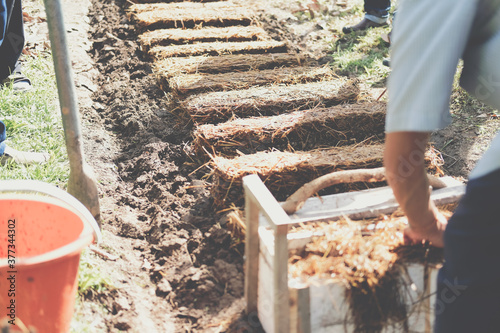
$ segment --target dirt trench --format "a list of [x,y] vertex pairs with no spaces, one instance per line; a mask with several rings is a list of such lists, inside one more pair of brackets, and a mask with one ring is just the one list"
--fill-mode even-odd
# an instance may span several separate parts
[[[244,165],[255,165],[260,154],[278,154],[276,147],[290,154],[300,155],[321,147],[326,153],[313,153],[307,156],[319,156],[316,162],[324,166],[325,155],[343,155],[336,152],[343,149],[359,159],[359,163],[343,163],[342,168],[365,166],[367,157],[373,167],[381,166],[381,156],[370,145],[380,146],[383,127],[383,108],[358,83],[333,73],[317,76],[306,74],[323,66],[319,60],[302,55],[292,40],[284,39],[266,29],[265,13],[243,3],[225,10],[225,20],[215,17],[217,10],[196,11],[192,8],[225,6],[223,2],[183,2],[133,5],[123,0],[93,1],[90,17],[92,47],[90,51],[98,71],[98,88],[94,94],[92,108],[86,108],[85,120],[90,124],[88,153],[99,176],[102,194],[104,247],[121,257],[117,261],[102,263],[116,282],[117,288],[108,292],[88,295],[88,301],[104,304],[108,310],[101,321],[108,331],[153,332],[262,332],[256,316],[246,317],[243,313],[243,245],[220,223],[221,211],[237,201],[230,198],[221,202],[219,183],[237,184],[246,173],[242,172],[235,178],[218,165],[210,162],[210,156],[238,154]],[[247,137],[239,146],[247,147],[243,152],[226,145],[220,151],[214,143],[202,148],[198,144],[208,140],[194,140],[203,121],[195,115],[202,109],[212,127],[222,127],[248,116],[271,123],[274,117],[289,117],[278,121],[296,126],[293,131],[284,131],[279,141],[273,131],[260,137],[267,137],[267,143],[257,138],[266,131],[257,126],[257,135],[248,140],[251,129],[242,129]],[[276,166],[267,164],[260,169],[277,176],[268,185],[274,194],[282,198],[292,193],[292,188],[286,186],[290,178],[279,176]],[[319,109],[329,119],[319,124],[293,119],[297,112],[314,115]],[[362,135],[350,136],[349,127],[361,118],[365,124]],[[175,12],[185,18],[181,21],[158,16],[162,12]],[[185,82],[196,82],[198,88],[186,93]],[[155,35],[155,30],[170,29],[160,34],[169,36],[168,42]],[[359,105],[349,111],[348,105],[357,105],[358,101],[364,101],[365,108],[359,112]],[[222,190],[241,196],[241,187]],[[183,23],[187,33],[184,39],[177,30]],[[304,138],[303,134],[321,137],[316,140]],[[254,34],[244,34],[250,26]],[[218,141],[238,141],[227,137]],[[253,145],[245,145],[245,140],[253,141]],[[280,172],[287,174],[286,166]]]

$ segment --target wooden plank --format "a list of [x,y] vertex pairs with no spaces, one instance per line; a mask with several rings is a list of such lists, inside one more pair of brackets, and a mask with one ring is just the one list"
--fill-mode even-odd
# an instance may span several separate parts
[[[397,210],[399,206],[395,199],[391,188],[386,186],[378,188],[360,191],[327,195],[320,198],[315,197],[308,199],[302,208],[298,211],[290,216],[290,220],[292,224],[297,224],[312,221],[333,220],[341,217],[345,215],[352,219],[372,218],[384,214],[390,214]],[[456,183],[452,186],[431,191],[431,199],[435,204],[439,206],[457,202],[462,197],[465,192],[465,185]],[[444,177],[450,179],[452,177]]]
[[274,333],[274,309],[273,274],[273,267],[272,269],[274,253],[274,231],[268,227],[260,226],[259,229],[260,247],[259,260],[259,272],[258,295],[258,318],[262,325],[262,327],[266,333]]
[[323,67],[299,67],[272,69],[216,74],[188,74],[173,76],[166,79],[160,79],[160,87],[165,91],[170,90],[178,96],[182,98],[187,96],[206,92],[223,91],[246,89],[253,87],[277,84],[292,84],[312,82],[330,80],[334,79],[334,73],[328,65]]
[[154,59],[163,59],[171,57],[181,57],[207,55],[241,54],[242,53],[250,54],[273,53],[287,52],[287,43],[271,40],[269,41],[259,41],[237,42],[222,42],[202,43],[182,45],[162,46],[155,46],[149,50],[148,55]]
[[258,234],[259,222],[259,208],[257,204],[247,192],[249,189],[245,188],[246,197],[245,204],[246,231],[245,238],[245,288],[244,292],[246,303],[246,313],[249,314],[255,313],[257,310],[258,298],[257,300],[258,290],[259,262],[260,239]]
[[202,42],[237,42],[257,40],[269,40],[270,38],[266,31],[260,27],[254,26],[234,26],[230,27],[208,27],[197,29],[161,29],[145,32],[138,37],[144,52],[152,46],[160,45],[165,46],[172,44],[190,44]]
[[268,53],[264,54],[233,54],[217,56],[203,56],[181,57],[170,58],[158,60],[154,63],[155,72],[159,75],[166,78],[174,75],[200,73],[211,73],[213,74],[268,69],[280,67],[286,67],[315,64],[316,63],[304,55],[289,53]]
[[275,198],[269,191],[261,180],[257,174],[251,174],[242,178],[246,199],[254,202],[267,219],[268,223],[276,230],[277,226],[290,224],[289,223],[290,218],[283,210]]
[[[245,190],[246,201],[251,202],[254,207],[250,206],[251,220],[247,225],[247,229],[253,227],[249,224],[254,223],[257,207],[267,218],[274,231],[274,236],[273,278],[274,302],[273,306],[274,312],[274,332],[279,333],[289,333],[289,311],[290,303],[288,284],[288,247],[287,234],[288,228],[286,225],[289,219],[276,200],[268,190],[257,175],[251,175],[244,177],[243,182]],[[254,251],[259,251],[259,244],[256,245],[252,237],[256,237],[256,233],[253,229],[250,240],[252,244],[247,246],[257,247],[252,249],[248,248],[248,253],[254,256]],[[247,309],[252,309],[257,302],[252,298],[250,298],[251,304],[247,303]],[[248,282],[248,286],[252,289],[257,281],[252,280]],[[258,277],[258,270],[256,275],[252,274],[249,278],[253,279]],[[252,263],[255,266],[255,258],[251,257]],[[247,291],[252,293],[252,290]]]
[[[278,225],[275,230],[273,270],[274,300],[274,331],[277,333],[289,333],[290,329],[290,301],[288,283],[288,250],[287,235],[288,225]],[[271,212],[267,212],[267,214],[271,214]]]
[[[264,287],[272,270],[273,282],[272,297],[269,293],[260,293],[261,297],[269,297],[258,301],[259,318],[263,318],[268,332],[319,332],[323,333],[352,331],[355,325],[352,321],[348,321],[348,304],[345,298],[345,287],[341,284],[329,279],[318,279],[311,285],[297,281],[288,282],[288,247],[287,227],[284,223],[279,223],[273,233],[261,226],[258,232],[264,246],[260,248],[260,260],[267,266],[272,262],[271,267],[266,267],[268,275],[261,275],[257,286]],[[411,332],[430,333],[433,319],[432,314],[435,302],[436,275],[439,268],[418,264],[408,264],[403,271],[400,292],[408,307],[408,324]],[[270,193],[256,175],[252,175],[245,179],[250,179],[252,193],[265,201],[269,199]],[[443,192],[446,188],[433,191],[434,199],[458,201],[458,197],[454,197],[453,191]],[[443,178],[449,185],[449,189],[453,189],[463,193],[464,185],[450,177]],[[273,316],[271,328],[268,313],[260,314],[268,303],[267,301],[273,301]],[[390,323],[383,332],[389,332],[400,328],[400,323]],[[267,210],[280,210],[274,205],[267,205],[263,212],[271,216],[275,216]],[[351,199],[342,202],[348,205],[359,199],[352,196],[353,193],[343,193],[351,195]],[[366,191],[380,195],[379,188]],[[323,199],[325,205],[329,205],[328,200]],[[370,210],[369,201],[366,210]]]
[[311,329],[311,319],[310,296],[310,288],[302,288],[297,290],[297,310],[298,314],[297,323],[297,333],[313,333]]

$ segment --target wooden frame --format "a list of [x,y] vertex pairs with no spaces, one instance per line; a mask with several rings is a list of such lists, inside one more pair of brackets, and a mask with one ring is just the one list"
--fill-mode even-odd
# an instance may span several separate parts
[[[273,236],[267,248],[270,252],[272,272],[272,308],[273,314],[271,327],[274,333],[302,332],[311,332],[311,310],[307,301],[311,297],[309,288],[289,288],[288,273],[288,256],[289,242],[308,242],[307,238],[294,240],[288,237],[288,227],[296,224],[324,220],[333,220],[346,216],[354,219],[375,217],[381,214],[388,214],[394,212],[398,207],[390,188],[386,187],[326,196],[320,199],[316,198],[310,198],[301,210],[292,215],[288,216],[257,175],[251,175],[243,177],[243,184],[245,195],[246,233],[245,256],[245,288],[246,310],[248,314],[258,313],[259,277],[259,262],[263,260],[260,251],[262,247],[261,241],[263,228],[270,227]],[[441,205],[457,202],[465,191],[466,186],[450,177],[443,177],[448,187],[432,191],[431,198],[436,204]],[[430,320],[426,315],[425,332],[429,327]]]

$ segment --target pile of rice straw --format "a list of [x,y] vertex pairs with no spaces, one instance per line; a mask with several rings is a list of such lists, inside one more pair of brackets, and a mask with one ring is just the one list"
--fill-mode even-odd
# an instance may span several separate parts
[[[398,211],[390,216],[384,216],[374,219],[353,221],[346,218],[333,222],[302,225],[290,231],[295,232],[308,230],[314,233],[313,240],[303,248],[292,254],[289,260],[289,275],[291,279],[299,279],[302,283],[313,277],[328,279],[341,283],[346,287],[346,298],[349,302],[351,316],[345,320],[354,322],[355,332],[379,332],[389,325],[402,331],[407,331],[408,310],[404,297],[401,293],[403,281],[401,276],[404,266],[409,263],[420,263],[426,265],[438,265],[443,261],[442,250],[426,244],[410,246],[404,244],[403,232],[407,225],[407,219]],[[453,205],[441,208],[441,212],[446,216],[450,216]]]

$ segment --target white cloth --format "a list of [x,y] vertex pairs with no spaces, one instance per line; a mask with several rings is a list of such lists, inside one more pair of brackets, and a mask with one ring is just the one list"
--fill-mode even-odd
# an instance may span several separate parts
[[[464,59],[464,65],[460,83],[468,92],[496,109],[500,109],[500,0],[401,0],[392,36],[391,55],[391,65],[392,71],[388,83],[389,102],[386,123],[386,132],[414,131],[429,132],[445,127],[451,123],[451,116],[449,112],[449,100],[459,59]],[[471,174],[470,178],[480,177],[500,168],[500,138],[497,137]]]

